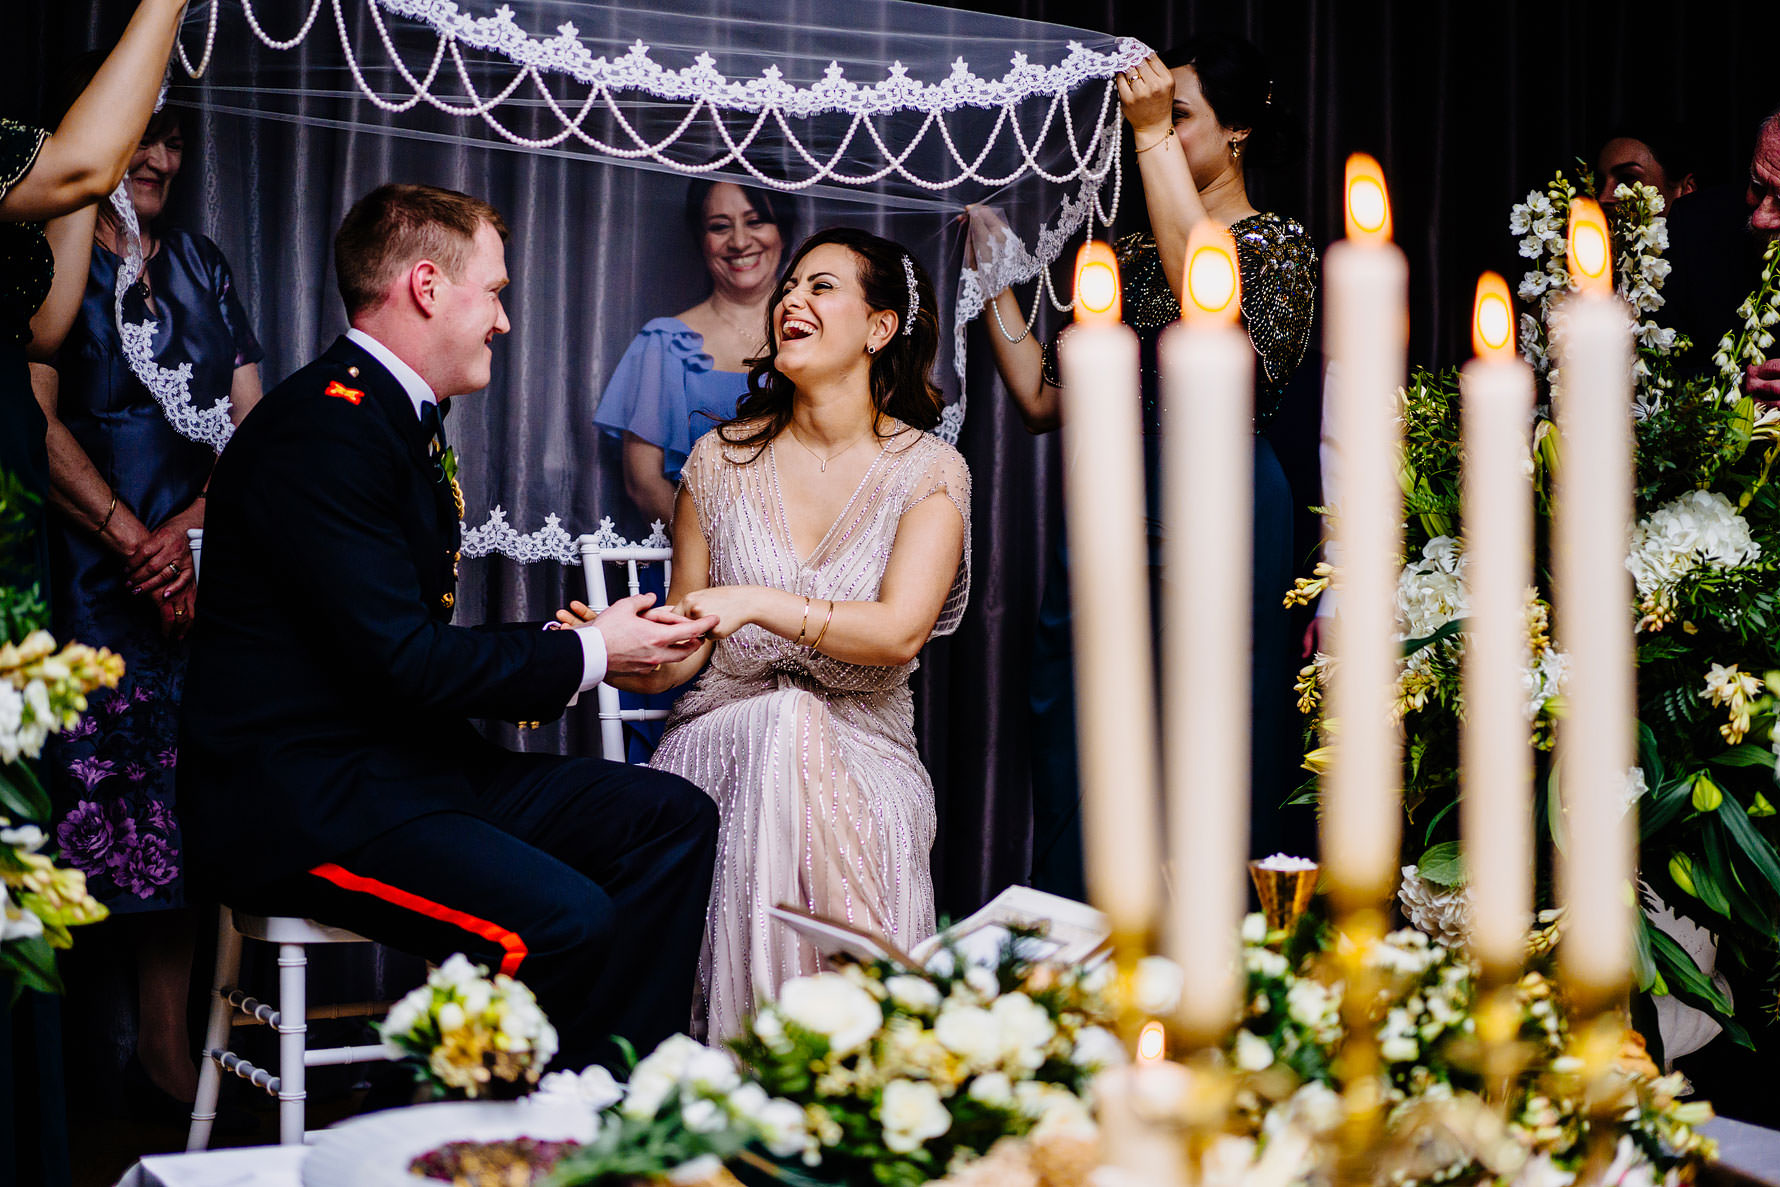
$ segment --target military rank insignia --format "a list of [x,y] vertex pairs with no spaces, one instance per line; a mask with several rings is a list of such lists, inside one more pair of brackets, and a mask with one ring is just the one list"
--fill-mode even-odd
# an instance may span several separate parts
[[349,388],[337,381],[331,381],[324,393],[328,397],[344,399],[356,406],[362,401],[364,394],[362,390]]

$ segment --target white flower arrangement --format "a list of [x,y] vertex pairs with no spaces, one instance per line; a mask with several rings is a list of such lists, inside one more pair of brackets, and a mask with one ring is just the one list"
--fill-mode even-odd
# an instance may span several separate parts
[[456,953],[429,974],[426,982],[394,1004],[379,1030],[384,1045],[394,1056],[416,1060],[418,1076],[438,1095],[458,1095],[470,1098],[517,1096],[535,1085],[558,1048],[558,1037],[527,986],[502,973],[489,978],[485,968]]
[[1682,580],[1700,569],[1726,571],[1755,563],[1761,556],[1761,547],[1753,538],[1749,523],[1722,492],[1694,489],[1652,511],[1634,527],[1626,567],[1632,573],[1642,616],[1638,624],[1639,631],[1658,631],[1674,619],[1675,591]]

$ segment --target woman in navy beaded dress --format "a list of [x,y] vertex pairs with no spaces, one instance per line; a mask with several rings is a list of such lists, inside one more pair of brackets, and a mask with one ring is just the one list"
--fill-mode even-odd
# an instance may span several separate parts
[[[1226,226],[1234,238],[1241,275],[1241,320],[1256,354],[1251,705],[1251,848],[1259,855],[1282,849],[1313,853],[1315,820],[1310,808],[1285,804],[1298,783],[1301,732],[1293,710],[1294,650],[1290,620],[1280,601],[1292,576],[1293,499],[1286,475],[1264,430],[1307,351],[1315,309],[1319,260],[1308,235],[1298,220],[1255,209],[1247,197],[1246,168],[1255,158],[1276,155],[1283,137],[1265,61],[1256,47],[1240,39],[1208,35],[1145,63],[1117,80],[1124,112],[1131,125],[1152,233],[1131,233],[1117,241],[1126,321],[1140,337],[1152,596],[1159,577],[1162,532],[1157,471],[1161,425],[1156,347],[1163,328],[1178,319],[1187,234],[1203,218]],[[1064,548],[1059,547],[1048,566],[1032,658],[1030,705],[1033,717],[1034,843],[1032,880],[1035,887],[1084,898],[1068,580]],[[1001,374],[1028,429],[1042,433],[1057,427],[1061,389],[1053,349],[1028,337],[1015,343],[993,323],[988,330]],[[979,255],[1003,234],[999,219],[988,208],[972,207],[970,239]],[[1010,291],[994,295],[1001,325],[1020,326],[1026,321]]]
[[[127,672],[117,689],[95,693],[81,722],[58,737],[47,752],[56,815],[52,831],[67,863],[85,872],[89,889],[116,915],[134,915],[127,929],[136,957],[140,1012],[137,1052],[148,1079],[174,1099],[189,1100],[195,1085],[184,1012],[192,949],[192,927],[183,910],[182,857],[174,788],[179,701],[196,590],[187,530],[203,527],[206,485],[217,454],[211,446],[182,437],[124,356],[113,306],[126,233],[108,205],[95,230],[84,301],[52,368],[35,368],[34,380],[48,421],[52,614],[56,636],[107,647],[124,656]],[[189,393],[201,410],[227,396],[236,424],[260,397],[260,351],[220,249],[203,236],[156,226],[184,157],[179,116],[169,108],[154,116],[130,164],[126,186],[142,232],[145,270],[123,299],[126,323],[154,322],[154,361],[163,368],[190,367]]]

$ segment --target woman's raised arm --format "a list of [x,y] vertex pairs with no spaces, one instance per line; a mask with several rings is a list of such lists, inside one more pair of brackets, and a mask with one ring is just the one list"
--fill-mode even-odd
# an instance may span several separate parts
[[30,221],[52,219],[103,199],[121,182],[153,110],[186,0],[142,0],[121,39],[51,135],[46,138],[31,169],[0,200],[0,221]]

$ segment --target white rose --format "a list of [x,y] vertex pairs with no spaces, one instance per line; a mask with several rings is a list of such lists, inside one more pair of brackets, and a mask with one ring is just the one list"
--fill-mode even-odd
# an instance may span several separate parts
[[678,1081],[658,1068],[649,1068],[640,1063],[631,1075],[620,1111],[627,1118],[645,1121],[655,1117],[663,1104],[678,1088]]
[[1299,979],[1287,990],[1286,1001],[1288,1015],[1301,1026],[1312,1029],[1320,1027],[1328,1021],[1335,1005],[1335,999],[1321,983],[1308,979]]
[[762,1140],[771,1153],[782,1158],[806,1150],[810,1143],[806,1127],[804,1110],[793,1102],[782,1099],[772,1099],[751,1118]]
[[1035,1122],[1035,1133],[1043,1135],[1065,1131],[1077,1135],[1093,1131],[1093,1123],[1085,1103],[1073,1093],[1058,1085],[1032,1081],[1024,1081],[1014,1085],[1015,1098],[1022,1112]]
[[1124,1065],[1128,1058],[1122,1042],[1111,1032],[1101,1027],[1086,1027],[1077,1032],[1071,1055],[1072,1062],[1081,1067],[1091,1070],[1097,1070]]
[[885,987],[892,1001],[900,1008],[913,1014],[930,1015],[937,1011],[942,998],[936,985],[924,978],[910,975],[897,975],[886,980]]
[[1153,1016],[1171,1015],[1177,1008],[1184,983],[1184,972],[1180,966],[1166,957],[1148,955],[1137,963],[1134,980],[1134,994],[1137,1007],[1146,1014]]
[[709,1133],[721,1130],[727,1125],[727,1119],[723,1110],[716,1101],[706,1098],[697,1098],[685,1103],[681,1111],[682,1118],[688,1129],[696,1133]]
[[1267,933],[1266,918],[1260,913],[1250,913],[1244,916],[1241,927],[1241,939],[1248,944],[1259,944],[1265,941]]
[[0,883],[0,942],[33,939],[43,934],[42,920],[37,914],[13,902],[5,886]]
[[897,1153],[911,1153],[922,1146],[928,1139],[943,1135],[951,1127],[951,1116],[931,1083],[895,1080],[884,1087],[880,1107],[880,1115],[886,1148]]
[[820,974],[788,981],[782,988],[777,1006],[785,1019],[808,1031],[827,1038],[831,1055],[843,1056],[863,1047],[883,1024],[883,1014],[879,1004],[864,990],[840,974]]
[[1000,989],[996,974],[989,969],[979,966],[974,966],[965,971],[964,982],[982,1000],[986,1002],[994,1000],[999,994]]
[[676,1034],[665,1039],[653,1052],[638,1063],[631,1076],[633,1086],[639,1077],[661,1077],[674,1084],[683,1078],[694,1057],[706,1049],[700,1044],[684,1034]]
[[1381,1041],[1379,1049],[1381,1057],[1387,1062],[1394,1063],[1412,1062],[1417,1059],[1420,1053],[1419,1045],[1415,1038],[1407,1036],[1394,1036]]
[[678,1187],[705,1182],[716,1177],[723,1169],[723,1161],[713,1154],[705,1154],[697,1157],[668,1172],[667,1179]]
[[692,1053],[680,1077],[682,1081],[708,1093],[719,1095],[729,1092],[741,1083],[734,1061],[726,1054],[708,1047],[702,1047]]
[[999,1046],[999,1027],[990,1012],[980,1007],[947,1003],[934,1024],[935,1037],[946,1049],[963,1058],[968,1065],[985,1067],[993,1065]]
[[1008,1064],[1029,1071],[1035,1071],[1044,1063],[1044,1048],[1056,1034],[1056,1026],[1046,1010],[1022,992],[1012,992],[996,1000],[989,1010],[998,1030],[1001,1059]]
[[1274,1053],[1269,1043],[1246,1029],[1240,1029],[1236,1035],[1234,1056],[1238,1067],[1245,1071],[1255,1072],[1264,1070],[1274,1063]]
[[452,988],[461,989],[482,979],[482,970],[461,953],[456,953],[448,957],[429,977],[429,983],[439,988]]
[[967,1094],[971,1099],[996,1107],[1009,1107],[1014,1103],[1013,1086],[1007,1075],[1000,1072],[990,1072],[974,1077]]
[[439,1007],[436,1013],[438,1026],[441,1033],[447,1035],[462,1028],[466,1020],[465,1010],[458,1002],[448,1001]]
[[624,1099],[624,1090],[607,1068],[599,1065],[591,1065],[579,1073],[566,1071],[548,1073],[542,1077],[538,1089],[539,1093],[573,1096],[596,1112],[601,1112]]
[[752,1028],[756,1037],[770,1049],[783,1050],[787,1045],[782,1021],[776,1012],[769,1008],[760,1013],[753,1019]]

